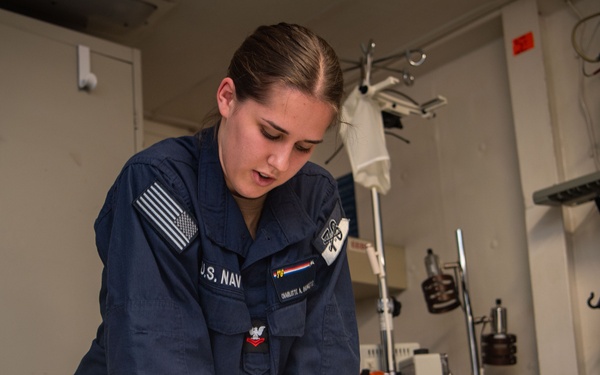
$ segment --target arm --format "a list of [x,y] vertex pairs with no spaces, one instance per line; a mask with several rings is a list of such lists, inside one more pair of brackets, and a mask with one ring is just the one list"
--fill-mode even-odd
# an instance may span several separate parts
[[104,332],[103,343],[105,348],[108,374],[202,374],[212,372],[212,356],[205,322],[198,303],[197,288],[198,241],[184,242],[185,248],[174,247],[148,217],[144,216],[135,205],[136,201],[150,185],[157,181],[167,188],[168,194],[175,199],[183,209],[189,211],[179,196],[187,192],[174,191],[173,184],[162,178],[156,169],[144,164],[134,164],[125,168],[110,193],[104,208],[96,223],[97,242],[99,251],[105,265],[101,298],[104,322]]
[[[286,374],[303,374],[308,373],[330,375],[359,373],[359,345],[354,300],[346,250],[346,240],[347,228],[344,227],[341,206],[337,194],[333,194],[321,206],[324,217],[319,222],[320,230],[313,242],[314,246],[321,256],[318,260],[318,265],[316,282],[319,287],[314,294],[308,297],[305,330],[304,335],[296,340],[290,354]],[[327,241],[336,233],[339,241],[335,243]],[[331,225],[333,219],[336,225]]]

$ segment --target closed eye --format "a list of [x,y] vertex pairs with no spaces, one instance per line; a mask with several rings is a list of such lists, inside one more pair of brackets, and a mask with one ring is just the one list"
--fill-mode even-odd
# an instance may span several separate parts
[[[270,127],[261,126],[260,129],[261,134],[267,139],[271,141],[276,141],[280,140],[285,136],[290,135],[286,130],[271,122],[272,121],[265,120],[269,125]],[[310,153],[313,149],[314,145],[322,143],[322,140],[305,140],[300,143],[296,143],[293,148],[302,153]],[[278,134],[273,134],[269,131],[272,127]],[[306,143],[311,146],[305,147],[302,143]]]
[[261,132],[264,137],[270,140],[276,140],[281,138],[281,135],[273,135],[268,132],[263,128],[261,128]]
[[312,148],[313,147],[304,147],[298,144],[296,144],[295,147],[297,150],[303,153],[307,153],[311,152]]

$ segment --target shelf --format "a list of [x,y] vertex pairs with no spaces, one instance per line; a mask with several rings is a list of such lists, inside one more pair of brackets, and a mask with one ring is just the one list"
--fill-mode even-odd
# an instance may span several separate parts
[[535,204],[542,205],[558,206],[563,205],[575,206],[586,202],[598,199],[600,196],[600,171],[551,186],[533,193],[533,199]]

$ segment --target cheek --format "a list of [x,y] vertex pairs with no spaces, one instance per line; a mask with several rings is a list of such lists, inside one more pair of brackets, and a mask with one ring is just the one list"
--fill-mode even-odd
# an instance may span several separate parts
[[243,156],[245,152],[243,148],[243,144],[240,144],[239,139],[231,134],[227,134],[227,135],[221,145],[222,149],[221,148],[223,167],[228,177],[231,178],[236,174],[236,169],[240,168],[240,161],[243,160]]
[[263,155],[266,148],[264,144],[261,143],[260,139],[251,139],[248,135],[240,134],[231,138],[231,139],[227,146],[227,153],[228,165],[231,170],[238,170],[253,166]]
[[290,161],[290,165],[289,172],[293,175],[295,175],[310,159],[311,153],[306,154],[304,153],[299,153],[295,152],[295,155],[293,155]]

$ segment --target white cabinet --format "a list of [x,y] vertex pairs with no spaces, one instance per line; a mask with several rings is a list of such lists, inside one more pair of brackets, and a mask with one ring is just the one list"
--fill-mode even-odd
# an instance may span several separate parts
[[[141,145],[142,117],[140,53],[135,50],[0,10],[0,307],[0,374],[62,374],[73,373],[81,357],[88,349],[100,319],[98,301],[101,271],[101,264],[95,249],[93,224],[107,192],[123,164]],[[88,92],[78,89],[77,48],[78,43],[90,47],[91,69],[98,81],[96,88]]]

